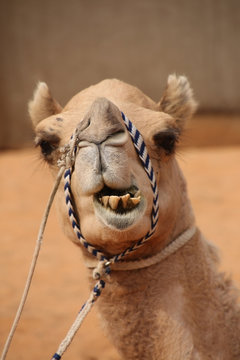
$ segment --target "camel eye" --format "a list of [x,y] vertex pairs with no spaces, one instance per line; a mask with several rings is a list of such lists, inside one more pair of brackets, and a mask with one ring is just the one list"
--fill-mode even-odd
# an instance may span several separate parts
[[48,141],[44,140],[42,140],[39,144],[42,153],[45,157],[48,156],[55,150],[56,146],[55,146]]
[[60,141],[60,138],[55,134],[50,134],[46,132],[42,132],[38,134],[35,140],[35,144],[40,147],[43,157],[49,162],[51,162],[52,156],[51,156],[53,152],[57,149]]
[[173,153],[175,149],[176,144],[178,141],[178,135],[176,131],[172,130],[165,130],[167,131],[160,132],[154,135],[153,139],[155,144],[158,148],[163,148],[167,156]]

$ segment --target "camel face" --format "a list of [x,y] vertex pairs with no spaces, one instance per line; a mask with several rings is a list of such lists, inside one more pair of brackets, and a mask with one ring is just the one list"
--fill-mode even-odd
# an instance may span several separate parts
[[114,229],[125,230],[143,219],[146,208],[146,204],[151,202],[151,193],[149,187],[144,186],[145,182],[144,174],[139,176],[142,170],[137,161],[135,153],[132,148],[130,137],[122,121],[119,109],[111,102],[104,98],[98,98],[93,103],[89,111],[84,118],[79,124],[80,133],[79,152],[75,164],[74,190],[76,188],[76,199],[77,207],[82,207],[78,199],[86,197],[88,201],[87,207],[92,209],[94,215],[106,226]]
[[[35,125],[36,143],[40,146],[43,157],[49,164],[53,175],[57,173],[57,161],[61,155],[61,147],[68,143],[71,136],[75,129],[79,129],[78,150],[71,181],[76,213],[80,221],[81,230],[87,241],[111,254],[121,251],[145,235],[150,230],[153,194],[150,182],[134,147],[121,115],[121,110],[134,123],[144,138],[155,172],[159,189],[160,209],[159,223],[156,235],[160,235],[163,230],[163,224],[168,220],[170,232],[174,224],[176,215],[181,200],[178,194],[179,190],[179,173],[174,157],[174,149],[183,125],[180,117],[176,116],[178,109],[175,103],[179,100],[179,93],[186,98],[184,104],[191,114],[195,105],[191,97],[185,96],[189,91],[188,83],[180,84],[179,78],[174,77],[178,91],[178,99],[172,99],[175,114],[171,113],[167,91],[170,89],[168,85],[162,103],[164,107],[170,109],[168,114],[162,111],[161,102],[156,104],[136,88],[116,80],[106,80],[79,93],[62,110],[58,103],[52,99],[46,84],[40,83],[30,104],[30,114]],[[68,220],[63,191],[59,191],[58,206],[64,229],[71,239],[76,241]],[[179,90],[182,85],[183,95]],[[175,96],[173,91],[170,96]],[[189,107],[185,104],[187,100]]]
[[74,172],[72,178],[72,187],[77,210],[80,220],[82,229],[89,239],[93,224],[103,227],[106,233],[108,228],[115,230],[119,230],[123,231],[140,224],[144,217],[148,218],[151,211],[152,191],[145,177],[146,177],[144,170],[138,160],[129,135],[123,123],[119,109],[111,102],[105,98],[97,98],[91,105],[89,110],[77,126],[79,133],[79,151],[76,159]]

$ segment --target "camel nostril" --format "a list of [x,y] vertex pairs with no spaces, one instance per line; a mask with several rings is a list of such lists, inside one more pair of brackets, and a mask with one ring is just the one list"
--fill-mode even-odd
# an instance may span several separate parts
[[81,121],[79,123],[77,127],[78,132],[80,133],[82,132],[90,126],[91,122],[91,117],[87,117],[89,118],[84,119]]
[[91,122],[91,118],[89,117],[87,121],[87,125],[86,125],[85,129],[90,126]]

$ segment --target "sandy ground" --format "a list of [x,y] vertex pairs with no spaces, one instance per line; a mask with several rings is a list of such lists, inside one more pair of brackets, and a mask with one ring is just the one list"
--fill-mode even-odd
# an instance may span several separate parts
[[[89,293],[86,277],[79,250],[63,236],[54,211],[52,211],[48,223],[42,249],[28,300],[8,356],[9,360],[50,359]],[[0,194],[0,227],[1,231],[0,252],[0,343],[1,350],[8,332],[20,299],[33,252],[41,218],[52,184],[52,180],[45,165],[38,160],[38,156],[34,150],[19,150],[0,154],[1,181]],[[188,181],[189,192],[196,215],[198,224],[206,236],[220,248],[222,257],[222,269],[231,274],[240,288],[240,263],[239,259],[240,249],[239,229],[240,211],[240,147],[211,148],[182,150],[178,156],[179,161]],[[82,326],[72,344],[65,354],[64,359],[88,360],[101,359],[110,360],[119,358],[115,351],[103,334],[99,325],[95,310],[94,309]]]

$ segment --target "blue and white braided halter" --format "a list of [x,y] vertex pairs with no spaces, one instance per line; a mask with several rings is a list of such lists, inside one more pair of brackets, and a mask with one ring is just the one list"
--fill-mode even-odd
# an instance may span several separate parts
[[[107,259],[103,253],[87,242],[81,233],[80,226],[73,208],[71,196],[71,185],[72,165],[65,171],[64,178],[64,190],[65,194],[66,204],[68,208],[68,213],[71,223],[73,229],[78,239],[83,246],[94,256],[101,261],[107,261],[107,263],[114,263],[118,261],[128,254],[134,251],[144,244],[151,236],[154,232],[156,228],[158,217],[159,210],[158,199],[158,191],[154,172],[149,155],[148,155],[146,146],[142,137],[140,133],[129,119],[122,113],[122,117],[126,126],[126,127],[130,134],[134,145],[140,158],[151,184],[151,186],[153,193],[153,204],[151,218],[151,225],[150,229],[146,235],[135,243],[133,246],[128,248],[121,253],[114,256],[110,259]],[[77,148],[75,146],[74,152],[76,157]]]
[[99,280],[95,286],[91,295],[87,302],[83,306],[78,315],[73,325],[65,338],[60,345],[58,350],[54,355],[52,359],[60,360],[63,353],[69,345],[82,322],[94,303],[100,295],[106,283],[100,278],[104,275],[110,274],[110,265],[119,261],[125,256],[141,247],[153,234],[155,232],[159,214],[158,193],[157,185],[155,175],[147,149],[143,139],[140,133],[130,120],[122,113],[121,114],[125,125],[130,135],[136,150],[150,181],[153,194],[153,204],[151,216],[151,225],[150,229],[144,237],[139,240],[132,246],[126,249],[121,253],[110,258],[106,258],[105,254],[86,241],[86,240],[81,233],[80,226],[73,208],[73,203],[71,193],[71,180],[72,170],[78,148],[77,145],[77,135],[76,130],[71,139],[71,153],[66,166],[66,170],[64,174],[64,188],[66,204],[68,209],[68,213],[72,227],[80,243],[87,249],[89,253],[96,257],[100,261],[93,273],[93,278]]

